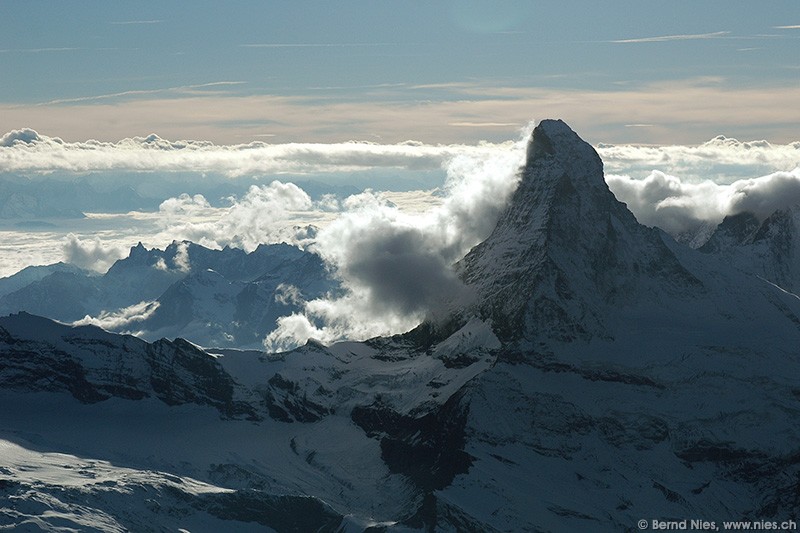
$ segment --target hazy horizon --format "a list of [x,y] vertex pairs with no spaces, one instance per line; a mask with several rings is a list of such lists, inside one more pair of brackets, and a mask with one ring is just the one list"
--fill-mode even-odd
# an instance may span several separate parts
[[699,144],[719,134],[746,140],[763,139],[782,144],[797,140],[800,19],[791,0],[758,4],[715,0],[692,5],[626,1],[600,5],[582,2],[448,1],[429,5],[348,0],[328,9],[292,3],[252,2],[225,4],[207,1],[193,3],[190,10],[178,3],[146,2],[133,5],[73,1],[31,4],[8,2],[0,6],[0,69],[6,81],[0,88],[0,131],[27,128],[72,142],[91,140],[112,141],[154,133],[169,140],[194,139],[220,143],[373,141],[392,144],[411,139],[431,144],[472,144],[482,140],[503,141],[527,121],[561,117],[594,143]]

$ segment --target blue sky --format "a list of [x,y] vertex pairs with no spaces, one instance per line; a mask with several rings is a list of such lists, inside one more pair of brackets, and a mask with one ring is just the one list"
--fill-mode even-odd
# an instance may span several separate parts
[[785,142],[800,138],[800,5],[794,0],[766,2],[720,1],[627,2],[472,1],[424,3],[387,1],[295,2],[2,2],[0,13],[0,131],[26,127],[68,140],[114,140],[154,132],[166,138],[211,140],[218,143],[364,140],[389,143],[410,139],[439,143],[508,139],[528,121],[560,116],[593,142],[697,143],[718,135]]

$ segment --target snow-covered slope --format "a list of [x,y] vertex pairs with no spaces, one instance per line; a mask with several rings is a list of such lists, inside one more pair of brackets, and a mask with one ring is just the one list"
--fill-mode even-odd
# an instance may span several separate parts
[[261,347],[263,340],[276,326],[278,318],[299,311],[300,299],[309,300],[337,290],[338,286],[330,277],[320,256],[286,245],[275,245],[268,250],[264,246],[253,253],[263,253],[271,263],[260,265],[259,270],[251,269],[248,276],[243,275],[247,270],[220,264],[220,270],[194,270],[172,285],[157,298],[155,310],[144,319],[126,324],[123,329],[138,331],[143,338],[153,340],[163,337],[173,338],[180,336],[206,346],[246,348]]
[[[194,531],[207,515],[249,523],[249,530],[261,531],[265,525],[280,531],[362,531],[375,524],[395,525],[415,516],[424,496],[419,487],[442,487],[469,463],[466,455],[443,444],[459,441],[458,422],[464,415],[452,400],[474,376],[490,367],[498,340],[480,323],[473,321],[451,341],[471,353],[468,364],[421,352],[403,338],[376,340],[373,344],[343,343],[326,348],[312,343],[291,353],[274,355],[226,350],[211,356],[185,341],[147,343],[134,337],[111,334],[92,327],[72,327],[20,313],[0,319],[0,403],[19,407],[1,411],[0,453],[6,466],[0,472],[0,518],[7,524],[40,523],[53,530],[62,523],[85,523],[102,530],[106,523],[135,530],[162,530],[171,525]],[[82,479],[99,481],[76,490]]]
[[[231,519],[231,530],[410,531],[631,531],[642,520],[786,520],[796,517],[800,454],[800,298],[736,266],[724,257],[687,248],[657,230],[642,227],[606,188],[600,162],[592,148],[560,121],[544,121],[534,130],[520,186],[491,236],[456,266],[475,299],[443,322],[426,323],[405,335],[324,346],[314,342],[282,355],[221,349],[209,354],[184,341],[148,343],[87,328],[71,328],[25,314],[0,319],[0,401],[23,408],[0,410],[7,466],[0,473],[0,516],[8,525],[34,519],[55,531],[61,517],[85,513],[93,525],[104,520],[132,529],[201,528],[204,520]],[[74,469],[81,460],[107,485],[91,484],[78,501]],[[216,272],[202,273],[196,281],[225,292]],[[30,471],[58,471],[38,483]],[[163,393],[165,380],[182,392],[177,396]],[[130,509],[147,519],[131,522]]]

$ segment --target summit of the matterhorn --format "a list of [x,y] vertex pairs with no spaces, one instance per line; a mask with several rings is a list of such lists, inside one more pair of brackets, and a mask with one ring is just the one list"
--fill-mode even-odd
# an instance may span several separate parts
[[665,291],[676,284],[700,285],[698,281],[683,268],[665,243],[660,232],[640,225],[624,204],[616,200],[604,180],[602,162],[596,152],[561,120],[543,120],[534,130],[528,145],[526,163],[520,171],[520,184],[490,237],[470,251],[457,266],[461,278],[477,292],[477,314],[491,320],[496,333],[504,340],[540,340],[543,336],[561,341],[611,336],[603,318],[606,306],[623,304],[641,290],[640,277],[663,278]]

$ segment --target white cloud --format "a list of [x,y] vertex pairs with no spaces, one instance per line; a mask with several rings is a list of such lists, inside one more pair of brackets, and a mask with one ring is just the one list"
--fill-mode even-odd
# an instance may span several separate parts
[[24,128],[19,130],[13,130],[0,137],[0,147],[12,147],[18,144],[22,144],[29,145],[35,142],[40,142],[42,139],[37,132],[29,128]]
[[728,215],[748,211],[763,219],[775,211],[800,203],[800,166],[789,172],[784,171],[776,172],[761,177],[739,180],[729,184],[719,184],[708,180],[701,182],[689,182],[659,171],[652,171],[645,179],[634,179],[629,176],[607,175],[606,181],[619,200],[625,202],[641,223],[651,226],[658,226],[674,236],[705,223],[718,224]]
[[743,141],[718,135],[709,141],[695,146],[670,145],[666,146],[600,144],[597,149],[604,162],[607,183],[619,200],[624,201],[642,224],[659,227],[673,235],[692,230],[704,223],[718,224],[726,215],[748,210],[763,218],[775,210],[800,201],[797,192],[797,179],[800,162],[800,142],[785,144],[773,144],[763,140]]
[[160,304],[157,301],[143,302],[113,311],[103,311],[96,317],[86,316],[82,319],[74,322],[73,325],[92,325],[100,327],[107,330],[132,332],[136,330],[136,324],[147,320],[158,308]]
[[789,172],[777,172],[763,177],[737,181],[730,185],[730,194],[729,213],[737,213],[746,211],[754,213],[758,218],[765,218],[776,210],[800,204],[800,166]]
[[296,286],[282,283],[276,287],[274,298],[276,302],[286,305],[299,305],[304,303],[301,292]]
[[101,241],[99,237],[83,240],[71,233],[62,242],[63,261],[73,264],[81,268],[92,270],[99,272],[105,272],[117,260],[127,255],[127,250],[118,246],[107,244]]
[[788,171],[800,165],[800,141],[787,144],[773,144],[763,140],[751,141],[741,141],[723,136],[718,136],[700,145],[670,145],[664,146],[625,144],[612,145],[608,144],[599,144],[596,148],[604,163],[605,171],[610,174],[643,175],[655,170],[682,177],[685,181],[694,182],[709,180],[719,183],[731,183],[737,179],[763,175],[777,171]]
[[[225,246],[238,247],[250,252],[262,243],[281,242],[303,245],[310,241],[307,225],[298,226],[295,222],[299,219],[309,221],[330,219],[334,214],[330,211],[334,206],[328,197],[323,199],[321,204],[315,203],[302,189],[291,183],[273,181],[269,186],[251,186],[243,198],[230,198],[231,205],[226,208],[212,208],[202,195],[190,196],[186,194],[166,200],[160,205],[159,212],[163,238],[191,241],[212,248],[221,248]],[[176,258],[176,268],[179,259],[180,253]]]
[[160,213],[168,223],[173,220],[182,220],[188,217],[206,214],[213,210],[207,200],[201,194],[191,195],[184,193],[177,197],[169,198],[165,200],[160,204],[159,209]]
[[189,257],[189,247],[187,241],[178,242],[176,253],[173,259],[175,269],[181,272],[186,273],[190,272],[191,268],[191,265]]
[[263,174],[302,174],[332,172],[344,172],[380,168],[400,168],[412,170],[439,169],[451,158],[460,154],[472,154],[490,156],[496,149],[505,150],[507,146],[484,143],[476,145],[428,145],[410,141],[391,145],[362,142],[351,142],[331,144],[305,143],[271,144],[257,142],[235,145],[218,145],[205,141],[186,140],[170,141],[153,134],[143,137],[127,138],[117,142],[86,141],[70,143],[57,138],[44,136],[31,129],[11,131],[0,138],[0,172],[50,173],[55,171],[78,172],[117,171],[140,172],[146,171],[175,172],[217,172],[230,177]]
[[132,90],[114,93],[79,97],[53,100],[37,104],[39,106],[47,106],[91,102],[132,97],[138,97],[157,94],[171,93],[176,94],[191,94],[201,89],[212,87],[236,85],[244,84],[246,82],[238,81],[221,81],[207,83],[172,87],[155,89],[137,90]]
[[664,42],[677,41],[714,39],[722,37],[729,34],[729,31],[719,31],[717,32],[698,34],[684,34],[670,35],[647,37],[616,40],[609,41],[613,43],[647,43]]
[[129,20],[127,21],[118,21],[110,22],[110,24],[115,25],[147,25],[158,24],[164,21],[162,20]]

